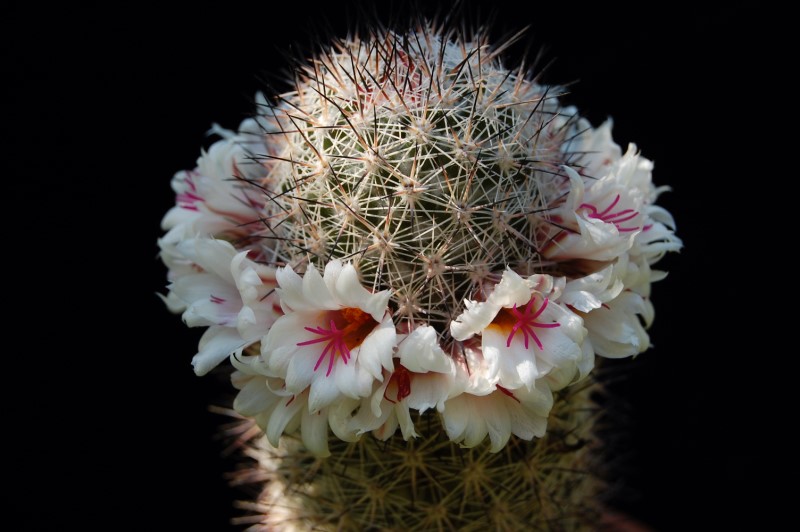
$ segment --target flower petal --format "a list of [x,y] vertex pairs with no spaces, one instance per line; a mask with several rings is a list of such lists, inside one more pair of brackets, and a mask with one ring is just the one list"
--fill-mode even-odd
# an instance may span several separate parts
[[236,330],[218,326],[211,326],[203,335],[199,343],[199,352],[192,358],[192,365],[196,374],[201,376],[206,374],[224,360],[232,353],[245,347],[246,343],[239,335]]
[[537,348],[531,340],[527,349],[521,337],[515,336],[509,346],[507,342],[507,336],[495,327],[488,327],[482,334],[482,349],[485,358],[497,360],[499,384],[506,388],[516,388],[523,386],[532,387],[536,379],[541,376],[536,364],[536,352]]
[[507,443],[511,435],[511,421],[509,409],[505,408],[500,405],[496,405],[485,417],[486,427],[491,442],[490,451],[497,452]]
[[[296,345],[306,340],[312,339],[314,335],[303,328],[307,326],[320,325],[323,320],[319,314],[289,312],[277,319],[263,339],[261,347],[261,353],[273,373],[285,377],[289,363],[301,346]],[[317,345],[306,346],[306,351],[311,352],[315,349],[320,352],[322,348]]]
[[233,407],[236,412],[244,416],[253,417],[273,407],[277,402],[279,398],[268,389],[266,385],[266,377],[251,376],[249,380],[239,392],[234,400]]
[[[390,294],[388,290],[375,293],[370,292],[362,285],[354,266],[349,263],[343,266],[335,282],[335,292],[342,305],[346,307],[359,308],[372,316],[375,321],[381,322],[386,312]],[[326,275],[328,275],[328,271],[326,267]]]
[[196,264],[200,266],[204,271],[219,278],[228,284],[235,285],[230,269],[231,262],[237,253],[236,249],[228,242],[224,240],[209,238],[195,238],[180,242],[177,246],[179,252]]
[[[314,382],[321,379],[316,379],[314,370],[315,360],[308,356],[304,356],[300,353],[295,353],[295,355],[289,358],[285,379],[287,390],[294,393],[300,393]],[[322,372],[322,379],[329,381],[333,384],[333,379],[326,377]]]
[[410,371],[420,373],[430,371],[442,373],[452,373],[454,369],[452,360],[446,355],[439,345],[437,332],[432,326],[424,325],[416,328],[398,344],[397,355],[400,359],[400,363]]
[[[308,407],[310,412],[316,412],[328,406],[336,400],[340,395],[340,391],[334,378],[321,374],[317,374],[310,384],[310,390],[308,402]],[[290,368],[293,366],[290,362]]]
[[293,419],[300,416],[301,409],[306,405],[306,395],[297,395],[287,399],[285,398],[277,404],[269,419],[266,430],[266,434],[269,441],[276,448],[279,444],[281,435]]
[[242,305],[241,298],[235,287],[214,276],[205,273],[180,277],[170,286],[170,290],[181,300],[188,306],[181,317],[189,327],[217,325],[235,326],[238,314]]
[[312,413],[307,409],[303,409],[301,425],[301,435],[303,443],[308,450],[318,457],[325,457],[330,456],[330,452],[328,448],[328,420],[327,411],[324,410]]
[[418,436],[415,430],[413,422],[410,415],[409,408],[405,401],[401,401],[394,405],[393,410],[404,439],[415,438]]
[[530,440],[534,437],[543,437],[546,431],[548,415],[553,405],[553,395],[545,382],[537,381],[537,387],[530,390],[523,388],[513,391],[515,398],[520,402],[509,409],[511,424],[511,429],[514,434],[523,439]]
[[468,394],[462,394],[447,401],[443,414],[442,419],[445,430],[449,438],[455,442],[459,442],[463,439],[463,435],[465,431],[471,416],[468,403],[465,396]]
[[451,335],[455,340],[462,341],[466,340],[479,333],[487,327],[496,316],[501,307],[493,303],[487,302],[480,302],[469,300],[464,300],[465,310],[454,320],[450,322],[450,329]]
[[396,342],[396,330],[390,315],[387,313],[383,318],[379,325],[367,336],[359,347],[353,350],[353,361],[357,362],[360,366],[377,380],[382,380],[382,368],[393,371],[392,355]]
[[[302,295],[310,308],[332,310],[338,309],[342,306],[340,301],[337,301],[332,292],[319,273],[311,264],[302,278]],[[296,310],[302,310],[298,308],[292,307]]]
[[523,305],[529,301],[531,297],[531,291],[526,281],[511,269],[507,268],[503,274],[501,280],[495,287],[488,299],[489,302],[500,307],[513,307],[515,304],[519,306]]
[[369,396],[371,392],[375,378],[357,364],[350,362],[345,364],[339,360],[336,363],[330,378],[334,379],[339,390],[344,395],[353,399]]
[[422,413],[429,409],[436,407],[440,412],[444,409],[445,403],[454,387],[454,375],[450,374],[437,373],[431,372],[432,373],[413,374],[410,393],[405,400],[410,408],[417,410]]
[[344,441],[352,442],[358,440],[358,432],[351,423],[353,411],[361,404],[361,401],[347,397],[343,397],[331,405],[328,410],[328,419],[329,425],[335,436]]

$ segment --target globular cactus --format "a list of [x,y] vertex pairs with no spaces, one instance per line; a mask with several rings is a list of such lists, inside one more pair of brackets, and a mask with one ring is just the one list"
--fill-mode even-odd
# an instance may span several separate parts
[[541,85],[524,70],[506,70],[498,59],[505,46],[491,48],[483,36],[468,39],[424,24],[407,33],[380,31],[336,43],[296,71],[294,90],[269,102],[259,93],[257,113],[235,132],[215,129],[223,138],[200,157],[197,169],[175,175],[176,206],[163,221],[168,233],[159,241],[172,283],[165,302],[191,325],[208,326],[193,364],[200,375],[230,356],[238,395],[233,407],[264,430],[268,440],[250,449],[260,460],[267,484],[254,522],[270,527],[330,527],[334,529],[517,529],[525,524],[543,529],[591,527],[599,482],[589,471],[594,406],[589,399],[595,355],[616,359],[641,353],[650,345],[645,328],[653,321],[650,284],[662,275],[650,268],[665,252],[680,248],[669,213],[654,204],[659,191],[651,182],[652,164],[631,146],[624,154],[611,138],[609,121],[595,129],[572,108],[559,105],[559,89]]

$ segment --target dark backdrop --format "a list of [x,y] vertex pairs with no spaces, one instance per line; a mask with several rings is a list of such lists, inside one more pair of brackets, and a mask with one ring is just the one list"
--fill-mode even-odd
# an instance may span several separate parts
[[[6,264],[11,266],[6,304],[14,316],[8,325],[6,442],[11,444],[5,486],[11,489],[12,516],[26,530],[83,522],[110,528],[121,525],[225,530],[238,492],[227,487],[223,475],[235,465],[221,457],[222,443],[214,439],[223,418],[206,410],[209,403],[225,404],[228,388],[211,377],[195,378],[189,364],[199,333],[187,330],[153,295],[165,288],[164,269],[156,258],[160,218],[173,202],[168,180],[176,170],[192,167],[212,121],[233,129],[250,111],[255,90],[283,89],[286,54],[303,53],[313,41],[328,34],[343,35],[362,14],[357,2],[331,3],[325,8],[299,2],[270,7],[264,2],[246,8],[227,3],[206,7],[196,3],[181,10],[160,5],[113,7],[91,4],[50,9],[12,4],[6,10],[2,55],[5,87],[11,89],[4,155],[8,188],[2,197],[6,229]],[[742,160],[753,148],[742,126],[751,128],[759,107],[752,104],[756,53],[752,46],[755,23],[751,10],[662,7],[637,10],[599,6],[587,10],[571,4],[498,0],[464,4],[468,21],[486,21],[493,12],[496,38],[530,24],[527,39],[509,53],[509,65],[528,47],[553,61],[543,78],[548,83],[576,82],[567,98],[596,124],[612,115],[616,140],[623,146],[633,140],[656,165],[655,181],[674,188],[659,201],[675,215],[686,250],[664,262],[671,276],[654,288],[657,317],[652,335],[655,348],[634,361],[614,363],[631,378],[616,385],[621,438],[613,453],[620,459],[617,507],[660,530],[680,529],[697,522],[741,521],[753,509],[738,504],[758,455],[737,430],[723,431],[726,419],[751,419],[756,411],[739,387],[725,385],[745,334],[733,320],[719,328],[712,320],[747,305],[718,276],[725,253],[740,246],[721,228],[720,215],[745,208],[720,199],[716,190],[752,171]],[[381,19],[410,9],[397,5],[377,7]]]

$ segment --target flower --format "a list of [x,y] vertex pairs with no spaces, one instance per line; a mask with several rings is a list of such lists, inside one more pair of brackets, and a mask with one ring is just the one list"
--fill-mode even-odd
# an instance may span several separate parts
[[541,251],[545,256],[554,260],[564,260],[575,259],[601,261],[611,261],[631,248],[636,235],[643,227],[642,207],[644,203],[644,197],[641,191],[625,186],[623,176],[619,173],[611,173],[587,186],[580,174],[570,167],[563,167],[571,185],[565,203],[552,211],[551,219],[556,222],[552,230],[553,234]]
[[274,288],[276,284],[275,269],[247,260],[247,251],[237,253],[236,249],[227,241],[204,238],[183,240],[175,250],[195,266],[194,273],[179,276],[169,287],[169,293],[165,300],[177,302],[177,308],[183,308],[183,320],[189,327],[208,326],[199,343],[199,350],[192,361],[195,371],[199,375],[204,375],[232,353],[241,353],[243,349],[259,341],[279,315],[275,302]]
[[585,355],[582,345],[586,332],[580,318],[568,309],[536,290],[536,286],[550,285],[553,281],[542,276],[535,276],[526,280],[508,268],[485,302],[480,302],[469,300],[465,301],[466,310],[450,324],[450,331],[454,339],[462,341],[480,333],[482,353],[489,366],[496,369],[499,384],[509,389],[515,389],[525,385],[529,390],[535,386],[535,382],[558,368],[560,383],[566,374],[568,382],[580,367],[580,378],[589,372],[584,368],[592,356]]
[[312,413],[329,405],[341,395],[353,398],[366,397],[372,392],[372,383],[383,379],[382,369],[393,370],[392,352],[396,342],[396,332],[387,305],[390,293],[386,291],[371,293],[362,286],[354,266],[334,259],[326,265],[323,278],[312,265],[301,278],[290,266],[277,270],[278,293],[284,314],[272,326],[262,342],[261,353],[271,372],[285,380],[287,390],[293,393],[300,393],[310,386],[308,406]]
[[580,154],[579,165],[576,165],[581,175],[593,179],[597,179],[607,175],[611,172],[615,164],[620,160],[622,153],[620,146],[613,140],[612,133],[613,122],[610,118],[596,128],[592,127],[588,120],[580,118],[576,127],[580,133],[576,138],[574,142],[567,145],[568,149],[573,150]]
[[512,391],[499,386],[492,393],[485,395],[476,395],[469,393],[459,394],[446,402],[442,416],[444,428],[450,439],[467,447],[473,447],[478,444],[488,435],[490,439],[490,452],[498,452],[506,444],[512,433],[525,440],[543,436],[546,431],[548,415],[553,404],[552,393],[545,381],[538,381],[535,387],[522,387]]
[[481,442],[488,435],[490,439],[490,452],[497,452],[505,445],[512,433],[526,440],[545,435],[548,413],[554,403],[548,379],[538,379],[532,387],[523,386],[512,390],[498,384],[497,358],[486,357],[474,338],[463,342],[455,359],[455,375],[448,399],[439,409],[444,429],[451,440],[467,447],[473,447]]
[[172,183],[176,196],[176,205],[163,217],[162,228],[168,232],[161,240],[163,244],[172,244],[187,235],[245,235],[248,231],[247,224],[259,223],[265,203],[264,194],[248,184],[253,181],[263,179],[266,175],[266,169],[257,158],[257,154],[266,154],[267,148],[261,126],[255,119],[247,119],[241,123],[238,133],[215,126],[211,131],[223,137],[198,157],[196,169],[189,171],[181,171],[175,174]]
[[376,386],[374,393],[370,397],[363,399],[357,414],[351,420],[349,426],[359,435],[371,430],[378,439],[385,440],[392,436],[399,426],[405,440],[417,436],[409,410],[416,410],[421,414],[434,407],[440,412],[444,410],[444,404],[454,389],[455,366],[451,358],[446,355],[440,347],[435,330],[431,326],[421,325],[409,334],[400,336],[393,372],[384,371],[383,383]]
[[352,440],[344,424],[345,418],[338,414],[342,406],[351,405],[347,400],[336,409],[323,409],[312,412],[308,407],[309,388],[296,395],[287,391],[282,379],[275,377],[268,377],[263,374],[262,362],[258,357],[232,356],[231,361],[237,369],[231,376],[232,383],[239,391],[234,402],[234,409],[242,415],[252,417],[265,433],[268,439],[274,446],[278,446],[280,438],[285,432],[292,433],[299,428],[304,445],[317,456],[328,456],[328,426],[332,427],[339,439]]

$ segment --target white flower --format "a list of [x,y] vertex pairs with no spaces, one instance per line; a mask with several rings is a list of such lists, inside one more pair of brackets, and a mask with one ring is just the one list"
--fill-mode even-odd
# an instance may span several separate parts
[[586,313],[599,308],[619,295],[625,287],[623,279],[628,274],[628,264],[627,255],[622,255],[614,264],[610,265],[599,271],[566,282],[559,298],[560,302],[579,312]]
[[192,265],[175,249],[182,240],[194,238],[199,235],[235,240],[246,239],[259,229],[267,207],[263,182],[266,176],[266,168],[254,158],[259,154],[264,154],[267,149],[261,127],[254,119],[246,119],[241,125],[238,134],[215,126],[211,131],[223,137],[199,156],[195,170],[178,172],[173,178],[172,187],[176,194],[176,205],[162,219],[162,228],[168,232],[159,240],[162,258],[170,270],[170,281],[186,271]]
[[201,326],[209,327],[200,340],[199,349],[192,362],[197,375],[204,375],[232,353],[238,352],[260,340],[279,315],[275,303],[274,289],[276,285],[275,269],[257,264],[246,258],[247,252],[238,253],[229,242],[214,239],[198,238],[181,242],[175,249],[195,265],[194,273],[179,276],[169,287],[170,292],[166,299],[176,301],[184,308],[183,319],[190,327]]
[[649,264],[653,264],[662,258],[666,252],[677,251],[682,247],[682,241],[674,234],[675,223],[670,213],[657,205],[648,205],[645,210],[646,214],[645,224],[642,231],[636,237],[630,253],[638,259],[640,257]]
[[[177,172],[171,184],[176,194],[176,205],[165,216],[162,222],[162,228],[169,231],[186,224],[193,224],[194,232],[217,234],[234,229],[237,222],[252,222],[264,204],[264,195],[247,183],[265,178],[265,169],[254,157],[267,151],[260,128],[254,119],[248,119],[241,123],[238,134],[216,126],[211,130],[224,138],[215,143],[197,159],[197,166],[194,170]],[[164,238],[169,240],[169,233]]]
[[383,369],[393,370],[392,352],[396,342],[396,332],[388,308],[389,291],[371,293],[361,285],[354,266],[335,260],[327,263],[323,277],[310,265],[302,278],[289,267],[277,270],[278,291],[284,315],[275,322],[262,342],[262,355],[272,373],[284,379],[288,391],[298,394],[310,386],[308,406],[312,413],[329,405],[342,396],[356,398],[371,395],[374,381],[383,379]]
[[650,346],[649,337],[639,317],[644,317],[647,324],[653,317],[648,315],[651,309],[645,304],[645,300],[637,293],[630,291],[625,291],[618,296],[601,307],[585,314],[583,318],[593,347],[597,354],[609,358],[619,358],[631,356],[644,352]]
[[543,255],[554,260],[568,260],[573,259],[603,261],[611,261],[631,248],[635,237],[644,225],[643,209],[646,197],[643,191],[629,186],[626,172],[635,170],[632,164],[620,164],[617,170],[600,179],[585,184],[584,178],[572,168],[563,167],[570,179],[571,188],[563,205],[552,211],[551,218],[554,222],[551,236],[542,249]]
[[422,325],[400,340],[392,372],[384,372],[384,381],[376,389],[372,396],[364,399],[358,412],[352,419],[349,426],[359,434],[371,431],[378,439],[385,440],[392,436],[399,426],[405,440],[417,436],[411,417],[410,409],[423,413],[432,407],[440,411],[444,408],[444,403],[454,390],[455,364],[440,348],[435,330],[431,326]]
[[[231,361],[237,369],[232,375],[232,383],[239,392],[234,402],[234,409],[242,415],[252,417],[265,432],[271,445],[278,446],[280,438],[284,433],[293,433],[299,429],[303,443],[311,452],[320,457],[329,456],[328,443],[328,429],[330,425],[337,437],[346,440],[350,439],[342,422],[344,421],[333,408],[311,412],[308,407],[309,389],[297,394],[288,392],[282,379],[264,376],[260,360],[256,357],[232,357]],[[352,408],[353,404],[347,403],[346,407]]]
[[612,130],[613,122],[609,119],[596,128],[592,128],[588,121],[581,118],[577,126],[578,130],[583,132],[576,140],[580,143],[568,144],[569,149],[580,153],[580,174],[592,178],[599,178],[607,175],[615,163],[620,159],[622,154],[620,147],[612,138]]
[[282,383],[280,379],[267,377],[261,372],[252,367],[251,357],[233,355],[230,362],[238,369],[231,374],[231,381],[234,387],[239,391],[233,403],[234,410],[241,415],[253,418],[262,430],[266,430],[272,411],[282,402],[288,402],[286,393],[281,393]]
[[588,341],[597,354],[610,358],[620,358],[635,355],[645,351],[649,346],[649,338],[644,328],[652,321],[652,307],[640,294],[625,288],[623,280],[646,283],[649,290],[649,275],[642,277],[638,266],[630,263],[627,254],[620,257],[617,262],[598,272],[567,282],[560,300],[574,310],[583,320],[588,333]]
[[558,382],[563,381],[563,375],[568,375],[570,379],[580,367],[580,377],[584,376],[587,355],[582,346],[586,331],[580,318],[569,310],[530,287],[542,284],[544,276],[539,275],[525,280],[511,270],[507,270],[485,302],[465,301],[466,310],[451,323],[450,328],[453,338],[462,341],[480,333],[482,354],[489,368],[496,369],[497,382],[505,388],[514,389],[524,386],[531,390],[537,380],[556,370],[560,370]]
[[491,443],[490,452],[498,452],[506,443],[512,433],[526,441],[545,434],[548,415],[553,404],[553,398],[548,383],[539,380],[534,388],[529,389],[525,387],[509,390],[499,386],[491,394],[479,396],[468,393],[460,394],[448,400],[441,415],[446,433],[450,439],[467,447],[473,447],[481,442],[488,434]]

